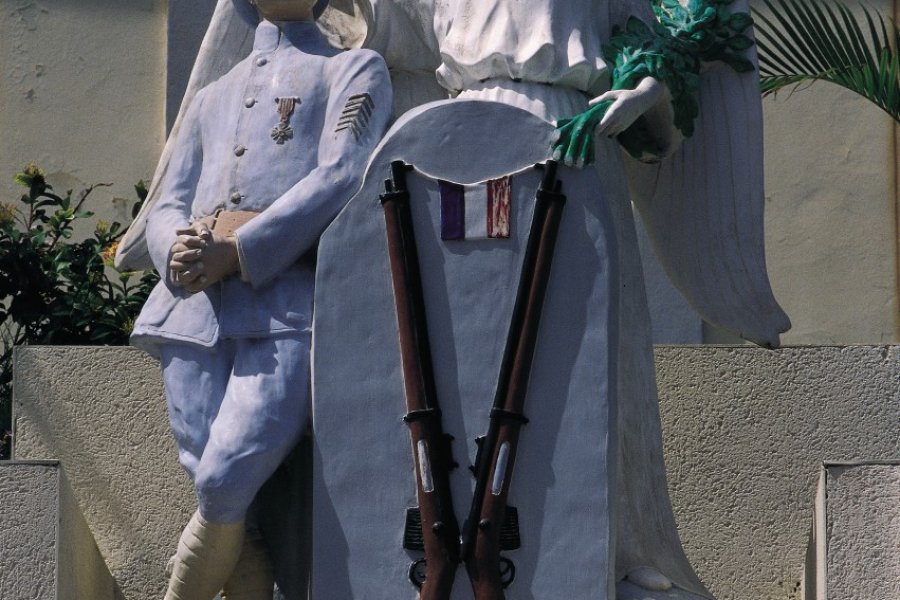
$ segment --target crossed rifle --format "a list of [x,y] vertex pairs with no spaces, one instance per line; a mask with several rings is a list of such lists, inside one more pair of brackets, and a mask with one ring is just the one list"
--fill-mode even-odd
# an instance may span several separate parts
[[500,556],[500,551],[520,548],[517,511],[507,501],[521,427],[527,423],[524,406],[541,314],[565,200],[557,174],[557,162],[549,161],[536,167],[543,169],[542,181],[536,193],[536,201],[487,434],[477,440],[479,445],[473,472],[477,480],[469,513],[461,532],[453,511],[449,474],[456,467],[451,450],[452,437],[443,432],[429,340],[423,289],[405,174],[414,167],[401,161],[394,161],[381,200],[385,218],[400,345],[407,412],[403,420],[408,424],[417,476],[417,497],[419,506],[408,510],[404,539],[405,549],[424,551],[425,557],[410,564],[409,578],[419,589],[419,600],[449,600],[457,566],[464,562],[477,600],[504,600],[504,589],[515,579],[515,565],[510,559]]

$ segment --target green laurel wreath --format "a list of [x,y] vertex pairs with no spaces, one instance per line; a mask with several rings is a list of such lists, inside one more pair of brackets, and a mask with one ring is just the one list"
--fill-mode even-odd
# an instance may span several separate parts
[[[735,0],[689,0],[684,6],[677,0],[651,0],[657,21],[650,26],[634,16],[629,19],[624,30],[617,26],[609,43],[603,46],[604,58],[613,66],[611,77],[613,90],[634,89],[644,77],[654,77],[666,85],[671,95],[675,126],[688,138],[694,133],[694,122],[700,111],[695,92],[699,91],[701,64],[718,61],[725,63],[738,72],[754,71],[754,64],[745,57],[745,51],[755,43],[744,33],[754,22],[748,13],[731,13],[729,7]],[[593,131],[602,119],[612,102],[603,102],[574,117],[560,119],[557,123],[559,136],[553,147],[553,158],[581,166],[594,161]],[[659,156],[664,152],[643,117],[616,138],[633,157]]]

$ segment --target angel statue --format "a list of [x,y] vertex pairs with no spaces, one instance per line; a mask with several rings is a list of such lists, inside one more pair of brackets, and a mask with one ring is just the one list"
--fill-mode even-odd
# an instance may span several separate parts
[[[333,42],[376,50],[389,65],[394,91],[395,130],[410,122],[402,113],[420,117],[430,101],[501,103],[525,111],[557,135],[547,137],[545,159],[555,157],[568,165],[586,168],[599,182],[596,194],[611,217],[611,243],[603,252],[612,262],[603,273],[568,273],[566,281],[602,277],[612,287],[608,294],[612,334],[606,336],[608,414],[614,419],[593,437],[608,441],[604,479],[610,498],[603,514],[592,516],[608,530],[609,552],[597,597],[627,599],[645,598],[712,599],[683,552],[667,491],[649,319],[632,206],[636,206],[667,274],[705,320],[758,344],[773,348],[791,324],[772,295],[763,252],[763,177],[762,118],[746,0],[707,3],[702,0],[481,0],[335,0],[318,23]],[[188,98],[206,82],[226,71],[245,50],[247,34],[254,22],[245,0],[220,0],[189,86]],[[337,325],[329,327],[329,312],[343,302],[357,315],[366,295],[332,298],[317,293],[317,343],[330,350],[328,334],[341,333]],[[658,42],[666,25],[682,42],[697,41],[693,61],[683,55],[667,61],[665,53],[680,46]],[[335,504],[336,526],[327,513],[315,526],[332,527],[325,545],[342,546],[340,505]],[[314,588],[314,598],[379,597],[336,585],[331,595]],[[140,222],[119,255],[126,262],[140,254]],[[326,367],[315,393],[327,399],[330,384],[349,394],[347,381],[331,381]],[[355,533],[345,529],[344,536],[372,536],[377,523],[367,522]],[[162,177],[181,162],[169,152],[160,165]],[[332,409],[322,401],[322,415],[333,409],[344,421],[354,417],[342,407]],[[354,484],[337,476],[335,489],[350,490]],[[341,461],[333,471],[353,471],[354,462]],[[377,453],[366,447],[363,462],[376,462]],[[468,114],[502,114],[489,107]],[[369,348],[359,361],[379,358]],[[393,149],[389,133],[381,152]],[[366,553],[362,566],[380,557]],[[325,579],[336,581],[333,563]],[[445,126],[434,120],[437,139]],[[372,181],[387,175],[372,172]],[[475,123],[483,130],[493,124]]]
[[136,323],[131,341],[160,359],[172,427],[181,463],[194,484],[199,506],[184,531],[173,560],[166,600],[210,600],[220,592],[227,600],[272,598],[274,583],[266,551],[248,517],[248,508],[262,485],[292,449],[306,428],[309,397],[309,359],[316,244],[320,233],[356,190],[367,158],[387,125],[391,104],[390,80],[382,58],[371,50],[340,51],[328,44],[314,22],[328,0],[257,0],[240,6],[242,23],[253,24],[239,40],[212,30],[201,53],[217,57],[195,72],[179,118],[168,142],[148,202],[118,261],[127,266],[149,259],[162,276]]

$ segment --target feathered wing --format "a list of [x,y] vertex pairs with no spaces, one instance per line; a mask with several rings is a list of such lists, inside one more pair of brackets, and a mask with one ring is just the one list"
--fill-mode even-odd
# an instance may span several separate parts
[[[789,327],[789,321],[773,297],[766,270],[763,243],[763,206],[762,115],[757,72],[740,75],[721,64],[703,74],[700,96],[701,112],[694,135],[672,156],[654,166],[627,160],[631,195],[644,220],[649,235],[671,279],[705,318],[762,345],[777,346],[780,333]],[[622,330],[629,333],[620,340],[620,361],[618,434],[620,459],[617,498],[617,575],[621,579],[638,567],[652,567],[698,598],[712,598],[695,574],[683,550],[667,490],[661,427],[655,384],[646,300],[637,275],[623,284]],[[643,15],[649,0],[620,0],[617,5],[633,15]],[[622,262],[631,261],[631,270],[623,269],[623,276],[640,271],[639,258],[623,256]],[[731,9],[746,12],[748,0],[736,0]],[[633,229],[619,234],[634,237]]]
[[[669,276],[697,311],[708,321],[759,345],[773,347],[779,345],[779,334],[790,329],[790,321],[774,297],[767,273],[764,250],[764,192],[762,112],[758,71],[740,74],[723,64],[715,64],[701,76],[700,111],[695,133],[676,153],[657,165],[642,165],[629,159],[629,179],[632,185],[632,197],[642,217],[654,247]],[[732,12],[748,12],[748,0],[738,0],[731,6]],[[751,50],[749,58],[758,65],[755,51]]]
[[198,91],[225,74],[247,55],[252,47],[255,29],[258,19],[256,12],[245,0],[219,0],[208,29],[201,46],[179,113],[157,166],[148,196],[136,218],[121,241],[116,256],[116,267],[121,270],[147,269],[152,267],[147,248],[145,233],[147,215],[159,196],[160,184],[166,176],[175,140],[179,134],[183,117]]

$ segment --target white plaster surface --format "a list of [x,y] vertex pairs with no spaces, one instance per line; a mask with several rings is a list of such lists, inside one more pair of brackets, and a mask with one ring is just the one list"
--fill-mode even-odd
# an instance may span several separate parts
[[166,107],[166,131],[171,130],[180,107],[197,53],[216,4],[216,0],[168,0],[167,21]]
[[114,187],[97,192],[86,206],[109,219],[130,217],[113,198],[134,199],[133,185],[139,180],[151,177],[164,141],[165,64],[166,56],[166,0],[0,0],[0,189],[1,201],[15,200],[23,191],[12,183],[12,176],[30,161],[35,161],[55,177],[51,180],[61,192],[73,187],[78,192],[86,183],[113,182]]
[[798,600],[817,481],[823,460],[889,459],[900,456],[900,438],[897,434],[900,410],[900,346],[851,346],[847,347],[798,347],[772,351],[743,347],[657,347],[656,354],[660,399],[670,490],[686,552],[699,575],[719,600]]
[[[458,100],[421,107],[400,120],[373,157],[362,189],[324,234],[318,255],[313,373],[314,488],[312,589],[315,600],[414,598],[417,592],[406,576],[410,562],[423,554],[402,549],[405,509],[417,504],[409,431],[400,418],[406,411],[383,210],[378,200],[391,160],[404,160],[417,168],[408,175],[412,216],[422,275],[430,342],[444,431],[455,437],[452,453],[461,466],[450,474],[454,513],[461,526],[471,505],[474,479],[466,467],[474,462],[475,438],[486,433],[531,220],[535,193],[542,175],[531,167],[545,157],[553,128],[527,112],[498,103]],[[614,310],[616,275],[611,204],[617,200],[596,171],[560,168],[559,177],[568,199],[563,209],[524,411],[532,422],[522,430],[509,491],[509,504],[518,507],[523,547],[505,555],[516,563],[517,577],[506,593],[510,599],[604,598],[612,575],[610,556],[614,550],[609,490],[615,478],[610,440],[616,440],[615,393],[608,392],[611,378],[608,344],[615,346],[617,323]],[[438,179],[470,184],[507,174],[513,174],[509,240],[441,242]],[[452,599],[472,598],[463,568],[457,570]],[[378,492],[363,502],[354,490],[377,488]],[[490,122],[498,128],[477,130],[465,124]],[[521,136],[495,136],[495,131],[516,132]],[[361,318],[357,315],[384,315],[382,319]]]
[[[775,294],[793,322],[793,329],[782,337],[783,344],[870,344],[897,341],[900,312],[897,297],[897,217],[900,189],[894,180],[900,175],[900,160],[893,143],[900,129],[888,116],[870,102],[837,86],[818,82],[792,94],[789,89],[764,102],[766,157],[766,200],[767,262]],[[900,5],[894,0],[873,0],[861,3],[882,12],[886,16],[900,16]],[[753,0],[752,4],[762,10],[762,0]],[[847,6],[856,7],[859,3],[850,1]]]
[[0,598],[14,600],[68,600],[72,599],[115,600],[115,586],[74,500],[58,462],[0,462],[0,556],[2,560],[0,571]]
[[825,563],[825,581],[828,600],[855,600],[861,598],[872,600],[895,600],[900,597],[900,463],[890,464],[826,465],[824,471],[826,496],[825,501],[826,550]]
[[[817,479],[823,460],[883,459],[900,457],[900,346],[851,346],[847,347],[798,347],[772,351],[746,347],[657,347],[656,356],[670,488],[680,533],[690,560],[718,600],[798,600]],[[160,570],[187,517],[191,500],[186,478],[179,472],[164,416],[161,385],[155,363],[135,349],[29,347],[18,352],[16,382],[19,445],[17,456],[61,457],[73,487],[110,569],[119,579],[125,599],[154,598],[165,582]],[[639,600],[653,596],[631,590]]]
[[29,347],[16,352],[14,392],[15,435],[14,458],[19,459],[59,459],[66,470],[77,501],[124,598],[142,600],[163,596],[166,580],[164,568],[195,505],[187,478],[178,465],[174,441],[169,433],[160,375],[156,363],[137,350],[122,348],[83,348]]

